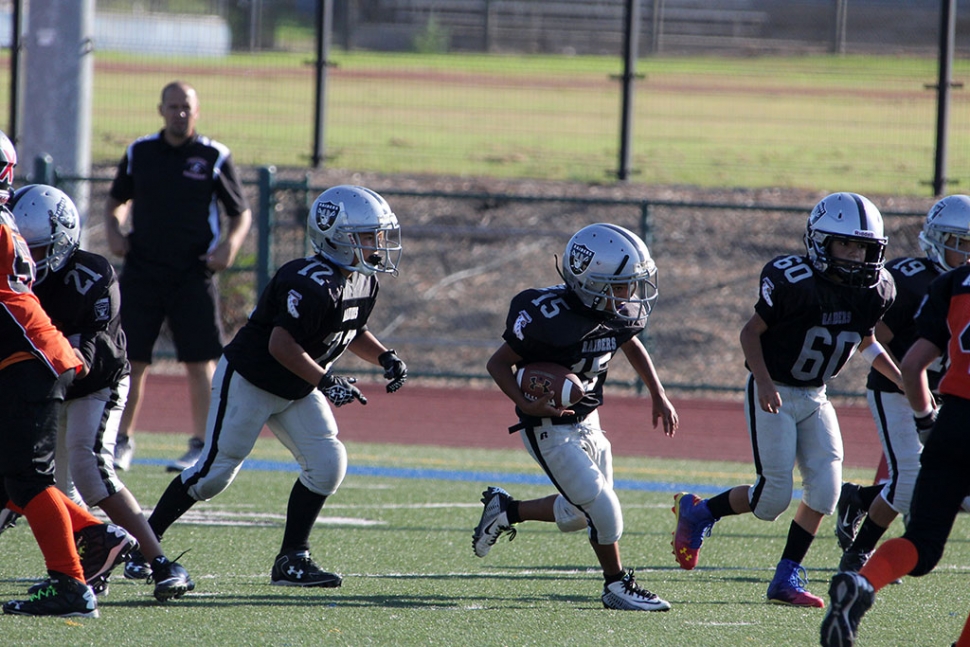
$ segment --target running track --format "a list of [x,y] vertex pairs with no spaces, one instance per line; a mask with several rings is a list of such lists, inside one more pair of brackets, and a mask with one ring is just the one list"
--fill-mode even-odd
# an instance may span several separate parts
[[[497,389],[471,390],[422,386],[419,380],[413,379],[402,389],[393,395],[385,394],[381,383],[359,384],[368,398],[368,405],[350,404],[335,411],[341,438],[346,442],[419,444],[437,446],[522,449],[521,439],[507,432],[507,427],[515,422],[511,404]],[[741,399],[727,401],[672,398],[680,417],[680,429],[674,439],[651,427],[649,399],[624,396],[611,396],[607,391],[607,400],[601,411],[601,421],[617,455],[752,462]],[[190,423],[185,377],[176,375],[150,374],[138,423],[138,430],[166,433],[188,433]],[[844,441],[846,466],[875,469],[882,454],[870,413],[865,406],[840,406],[838,410]],[[263,435],[272,434],[264,428]]]

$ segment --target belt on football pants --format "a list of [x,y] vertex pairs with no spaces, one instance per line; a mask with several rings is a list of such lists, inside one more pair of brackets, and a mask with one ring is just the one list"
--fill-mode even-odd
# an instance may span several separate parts
[[567,416],[542,418],[531,418],[527,421],[520,420],[518,423],[508,428],[509,434],[513,434],[524,429],[532,429],[542,425],[544,421],[548,421],[548,423],[556,426],[577,424],[582,422],[586,419],[587,415],[571,415]]

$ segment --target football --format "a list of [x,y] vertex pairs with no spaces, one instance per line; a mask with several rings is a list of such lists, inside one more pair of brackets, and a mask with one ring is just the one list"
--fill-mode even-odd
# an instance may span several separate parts
[[581,380],[567,368],[554,363],[544,362],[539,362],[526,365],[517,371],[517,381],[525,396],[531,400],[535,400],[550,392],[554,393],[553,402],[557,407],[569,407],[577,403],[583,397],[584,389]]

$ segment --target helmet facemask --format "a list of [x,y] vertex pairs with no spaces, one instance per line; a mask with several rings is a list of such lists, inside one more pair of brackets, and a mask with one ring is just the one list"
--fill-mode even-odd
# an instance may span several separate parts
[[377,273],[389,273],[397,276],[402,250],[399,226],[395,224],[378,229],[361,229],[347,228],[342,230],[341,234],[334,237],[332,243],[339,248],[344,248],[355,259],[348,268],[366,275]]

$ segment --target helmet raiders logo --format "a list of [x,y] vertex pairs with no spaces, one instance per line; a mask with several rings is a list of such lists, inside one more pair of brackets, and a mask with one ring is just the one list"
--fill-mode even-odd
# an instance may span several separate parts
[[324,231],[330,230],[341,210],[340,206],[332,202],[321,202],[317,204],[316,211],[314,215],[317,229]]
[[54,210],[48,213],[52,222],[58,222],[64,229],[72,230],[76,228],[78,224],[76,216],[76,212],[68,208],[68,204],[66,200],[62,198],[58,202]]
[[569,257],[568,261],[570,270],[575,274],[581,274],[586,271],[590,264],[594,255],[593,251],[584,245],[575,243],[569,251]]

